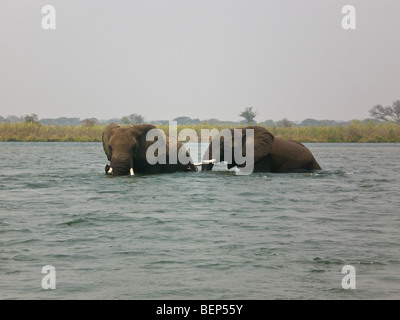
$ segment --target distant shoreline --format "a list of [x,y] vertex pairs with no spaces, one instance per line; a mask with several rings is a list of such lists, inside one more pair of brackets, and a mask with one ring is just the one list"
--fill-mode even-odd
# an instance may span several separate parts
[[[386,122],[378,124],[374,123],[367,123],[359,121],[352,121],[350,124],[341,126],[301,126],[283,127],[260,125],[268,130],[274,135],[281,138],[289,140],[294,140],[306,143],[352,143],[356,142],[363,143],[377,143],[381,142],[394,143],[400,142],[400,125],[392,122]],[[102,142],[102,133],[106,125],[57,126],[34,123],[18,123],[14,124],[4,123],[0,123],[0,142]],[[220,131],[225,128],[235,128],[244,127],[244,125],[233,126],[216,124],[206,124],[202,124],[182,125],[178,125],[178,133],[184,129],[194,129],[199,137],[201,137],[201,129],[216,129]],[[158,125],[157,128],[161,129],[168,134],[169,130],[169,125]]]

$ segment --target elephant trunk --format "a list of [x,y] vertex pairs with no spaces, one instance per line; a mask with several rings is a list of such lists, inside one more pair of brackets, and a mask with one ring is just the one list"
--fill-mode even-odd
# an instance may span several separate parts
[[203,163],[202,166],[202,171],[211,171],[214,165],[213,163]]
[[220,155],[212,152],[212,147],[211,143],[203,158],[202,163],[202,171],[211,171],[213,168],[214,164],[216,161],[216,159],[214,159]]
[[110,166],[108,170],[107,174],[118,175],[127,175],[129,174],[134,176],[133,163],[132,159],[126,160],[127,159],[112,158],[110,162]]

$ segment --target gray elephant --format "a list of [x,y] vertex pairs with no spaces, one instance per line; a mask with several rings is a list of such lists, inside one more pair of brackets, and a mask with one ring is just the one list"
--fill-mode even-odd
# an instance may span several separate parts
[[[321,170],[320,166],[310,151],[301,143],[294,141],[285,140],[273,136],[269,131],[262,127],[256,126],[249,126],[251,127],[241,128],[239,132],[241,136],[239,140],[243,156],[246,152],[246,129],[254,130],[254,137],[252,140],[254,144],[254,163],[253,172],[271,172],[282,173]],[[213,169],[213,159],[218,159],[224,162],[224,153],[228,154],[232,160],[228,165],[228,170],[236,166],[242,168],[246,166],[246,163],[238,164],[235,162],[235,158],[233,154],[235,145],[233,140],[231,144],[233,150],[224,150],[224,137],[221,133],[213,139],[220,139],[220,148],[213,151],[213,140],[210,144],[208,149],[203,158],[202,171],[208,171]],[[234,137],[234,129],[230,129],[232,141]]]
[[[149,124],[143,124],[131,126],[120,126],[115,124],[111,124],[107,126],[102,135],[103,148],[110,164],[105,167],[106,174],[113,175],[134,175],[135,173],[167,173],[181,171],[198,171],[197,167],[194,165],[189,153],[181,143],[177,141],[173,141],[165,134],[165,154],[157,156],[164,156],[165,163],[160,162],[154,163],[149,162],[147,158],[147,150],[159,140],[147,141],[146,136],[153,129],[158,129],[154,126]],[[184,153],[189,160],[187,164],[182,163],[177,156],[179,152]],[[176,161],[170,161],[171,158]]]

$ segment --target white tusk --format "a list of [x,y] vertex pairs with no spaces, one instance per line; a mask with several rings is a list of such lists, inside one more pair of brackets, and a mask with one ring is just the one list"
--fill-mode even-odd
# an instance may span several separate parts
[[130,175],[133,176],[134,175],[134,171],[132,167],[130,170]]
[[213,159],[209,160],[203,160],[203,161],[198,163],[194,163],[195,166],[199,166],[203,164],[208,164],[217,162],[216,161],[216,159]]
[[214,163],[216,162],[216,159],[212,159],[210,160],[203,160],[204,165],[205,164]]
[[113,169],[114,168],[110,167],[107,173],[107,174],[111,175],[113,173]]

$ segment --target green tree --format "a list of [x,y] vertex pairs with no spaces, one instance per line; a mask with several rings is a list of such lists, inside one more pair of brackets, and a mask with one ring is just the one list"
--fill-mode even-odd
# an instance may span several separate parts
[[24,120],[25,123],[31,123],[38,124],[39,122],[38,115],[36,114],[32,114],[30,115],[25,115]]
[[142,115],[136,114],[135,113],[128,116],[128,117],[132,124],[139,124],[144,123],[144,117]]
[[129,125],[130,123],[130,121],[128,117],[127,116],[123,116],[120,121],[121,124],[125,125]]
[[293,127],[294,125],[294,123],[286,118],[285,117],[282,121],[282,126],[285,127]]
[[98,125],[98,120],[94,118],[89,118],[85,119],[81,121],[82,125],[90,127],[95,126],[97,123]]
[[252,110],[254,108],[252,107],[246,107],[244,111],[240,114],[239,115],[239,116],[244,118],[245,119],[247,123],[252,123],[257,115],[257,112]]
[[389,121],[393,121],[397,123],[400,123],[400,100],[397,100],[392,103],[392,106],[388,106],[384,107],[381,105],[376,105],[371,109],[369,111],[371,116],[376,119],[380,120]]
[[140,124],[144,123],[144,117],[141,115],[134,113],[135,114],[130,114],[132,115],[122,117],[120,122],[122,123],[120,124],[129,125]]

